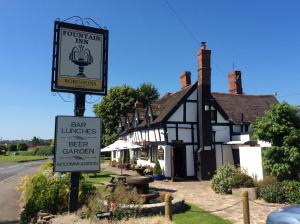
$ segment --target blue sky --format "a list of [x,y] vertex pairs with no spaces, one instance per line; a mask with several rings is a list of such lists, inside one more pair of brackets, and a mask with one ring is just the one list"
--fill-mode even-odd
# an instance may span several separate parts
[[[56,18],[65,19],[74,15],[92,18],[110,31],[109,54],[108,86],[127,84],[135,87],[145,81],[152,82],[162,93],[179,90],[179,74],[187,70],[192,72],[192,82],[197,80],[197,66],[196,53],[200,46],[200,41],[206,41],[208,48],[212,50],[212,90],[219,92],[228,92],[227,74],[234,67],[242,71],[242,76],[244,92],[248,94],[270,94],[277,92],[279,101],[284,100],[292,104],[300,104],[300,53],[300,13],[300,2],[295,0],[283,1],[275,1],[193,0],[182,1],[176,0],[100,0],[90,1],[34,0],[30,1],[12,0],[0,0],[0,44],[0,69],[1,73],[0,92],[0,139],[30,139],[34,136],[45,138],[54,138],[54,119],[56,115],[73,115],[73,102],[66,103],[57,95],[53,95],[50,90],[52,51],[53,25]],[[86,116],[93,116],[92,104],[86,104]],[[73,100],[72,94],[61,94],[66,100]],[[100,100],[99,96],[93,96],[89,101]]]

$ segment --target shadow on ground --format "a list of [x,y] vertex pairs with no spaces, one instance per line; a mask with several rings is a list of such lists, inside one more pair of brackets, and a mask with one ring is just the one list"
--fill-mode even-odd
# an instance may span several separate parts
[[8,221],[0,221],[0,224],[18,224],[21,222],[18,220],[12,220]]

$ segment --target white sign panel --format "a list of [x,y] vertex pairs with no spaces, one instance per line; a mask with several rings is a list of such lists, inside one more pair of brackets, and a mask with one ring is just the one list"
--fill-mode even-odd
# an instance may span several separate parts
[[53,71],[55,72],[54,79],[55,89],[70,91],[75,90],[95,93],[104,94],[106,90],[107,72],[108,32],[107,30],[60,22],[55,22],[55,52],[53,61],[55,62]]
[[55,172],[78,171],[100,171],[100,154],[101,122],[100,118],[86,117],[60,116],[56,116],[55,139],[55,155],[54,170]]

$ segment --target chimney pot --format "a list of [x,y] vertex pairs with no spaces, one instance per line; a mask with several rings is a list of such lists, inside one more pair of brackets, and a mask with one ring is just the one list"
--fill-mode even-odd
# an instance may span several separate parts
[[191,72],[187,71],[185,71],[180,77],[181,89],[183,89],[191,85]]
[[201,50],[206,50],[206,42],[201,42]]

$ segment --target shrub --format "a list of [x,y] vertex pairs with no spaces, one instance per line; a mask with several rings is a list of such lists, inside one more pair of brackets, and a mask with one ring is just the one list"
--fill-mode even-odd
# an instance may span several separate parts
[[[123,218],[127,219],[130,217],[136,217],[140,210],[139,204],[140,206],[144,201],[136,191],[137,190],[127,190],[124,185],[118,185],[113,193],[107,196],[106,198],[110,207],[109,210],[113,211],[113,213],[114,219],[119,220],[123,219]],[[130,205],[134,205],[129,207],[123,205]]]
[[265,201],[273,203],[284,203],[286,200],[285,196],[285,192],[283,190],[283,186],[282,182],[276,182],[259,189],[259,197],[262,197]]
[[300,182],[294,181],[285,181],[281,182],[278,182],[272,183],[263,187],[259,189],[259,196],[263,198],[265,201],[275,203],[300,203]]
[[50,156],[54,154],[54,147],[50,146],[43,146],[45,147],[40,147],[35,149],[35,155],[40,156]]
[[20,151],[25,151],[29,148],[28,147],[25,143],[21,143],[17,144],[17,150]]
[[240,171],[239,171],[233,176],[232,181],[232,188],[240,188],[244,187],[246,188],[250,187],[254,187],[254,183],[253,178],[244,173]]
[[275,183],[277,181],[276,177],[272,176],[266,176],[262,179],[264,180],[261,180],[257,182],[256,181],[256,186],[259,188],[261,188],[273,183]]
[[153,170],[153,174],[156,175],[162,175],[162,170],[160,164],[158,160],[157,159]]
[[[44,167],[45,170],[39,172],[30,178],[23,178],[21,185],[17,188],[22,192],[21,199],[24,204],[24,208],[21,214],[21,223],[27,223],[36,215],[38,211],[43,210],[52,214],[60,213],[67,211],[68,206],[69,188],[70,175],[60,175],[57,173],[53,174],[52,171]],[[93,192],[94,188],[91,184],[87,183],[83,180],[80,180],[79,193],[79,205],[82,205]]]
[[79,213],[82,218],[86,218],[95,219],[97,212],[104,212],[113,211],[113,218],[116,220],[127,219],[131,217],[136,217],[139,212],[139,205],[143,204],[143,200],[140,196],[135,190],[127,190],[124,185],[117,185],[115,191],[105,197],[101,193],[97,191],[88,199],[88,203],[84,206],[82,208]]
[[211,186],[214,191],[218,193],[228,194],[232,192],[232,181],[233,177],[237,174],[237,171],[232,165],[226,164],[218,168],[216,173],[213,177],[211,182]]
[[12,144],[8,146],[8,151],[13,152],[17,151],[17,146],[14,144]]

